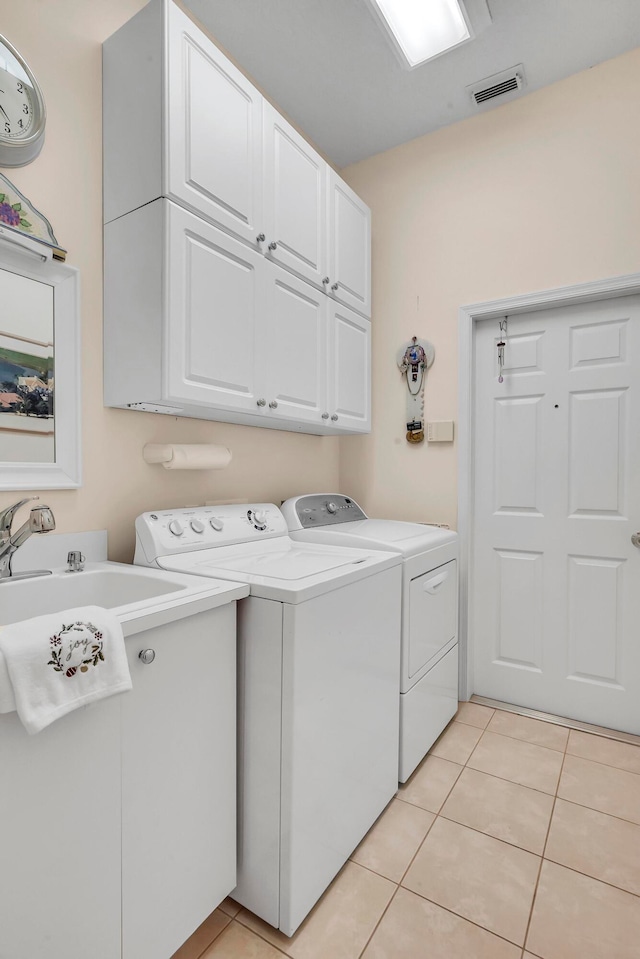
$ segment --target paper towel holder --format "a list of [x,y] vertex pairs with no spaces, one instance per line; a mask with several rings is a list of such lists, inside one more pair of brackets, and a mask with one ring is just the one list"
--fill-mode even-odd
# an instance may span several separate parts
[[148,443],[143,446],[143,459],[149,464],[160,464],[166,469],[198,469],[202,470],[225,469],[229,464],[232,457],[231,450],[223,446],[212,444],[152,444]]

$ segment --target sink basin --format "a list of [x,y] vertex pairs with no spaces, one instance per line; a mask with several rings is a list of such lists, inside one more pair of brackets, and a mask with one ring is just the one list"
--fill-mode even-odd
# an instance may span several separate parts
[[112,568],[101,565],[97,568],[87,567],[84,571],[77,573],[60,572],[49,576],[0,582],[0,624],[6,624],[79,606],[94,605],[112,609],[182,591],[187,588],[186,584],[166,579],[158,579],[152,574],[138,573],[137,568],[122,570],[116,567]]
[[[0,629],[14,623],[83,606],[94,605],[109,609],[119,618],[125,637],[144,630],[183,618],[247,596],[249,592],[249,586],[220,580],[108,562],[89,564],[82,572],[70,573],[65,570],[54,571],[52,575],[28,579],[4,580],[0,582]],[[12,688],[4,659],[0,652],[0,714],[16,708]]]

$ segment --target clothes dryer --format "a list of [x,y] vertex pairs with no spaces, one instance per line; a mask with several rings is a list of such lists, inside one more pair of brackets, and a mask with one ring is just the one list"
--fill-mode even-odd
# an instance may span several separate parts
[[298,542],[394,551],[402,557],[402,598],[399,781],[405,782],[456,712],[458,704],[458,536],[453,531],[423,524],[369,518],[354,499],[340,494],[314,494],[290,498],[281,507],[292,538]]
[[232,898],[289,936],[293,933],[397,791],[401,557],[394,552],[295,542],[289,537],[285,519],[274,504],[156,511],[137,518],[135,563],[249,584],[250,596],[238,602],[239,682],[238,884]]

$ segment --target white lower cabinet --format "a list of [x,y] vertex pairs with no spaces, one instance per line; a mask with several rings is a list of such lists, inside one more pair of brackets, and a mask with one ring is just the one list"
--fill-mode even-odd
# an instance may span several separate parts
[[238,240],[168,200],[160,199],[105,225],[105,405],[315,433],[367,432],[370,428],[370,322]]
[[180,638],[176,639],[174,623],[155,629],[151,644],[156,654],[153,662],[145,666],[137,656],[144,643],[132,641],[128,652],[134,690],[122,699],[122,959],[168,959],[235,886],[236,868],[236,705],[235,685],[236,655],[235,604],[231,604],[180,621]]
[[[230,603],[126,638],[133,690],[70,713],[35,736],[28,736],[15,712],[0,715],[0,853],[0,958],[9,959],[168,959],[236,885],[236,603]],[[146,647],[155,650],[155,661],[145,666],[137,656]]]

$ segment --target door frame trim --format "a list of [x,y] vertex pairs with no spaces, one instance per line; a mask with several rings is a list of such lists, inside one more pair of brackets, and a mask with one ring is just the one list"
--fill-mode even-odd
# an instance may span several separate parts
[[475,417],[472,402],[475,390],[474,370],[476,322],[488,319],[502,319],[505,315],[516,316],[543,309],[550,309],[593,302],[614,297],[640,294],[640,272],[593,281],[463,306],[459,308],[458,465],[458,524],[460,555],[459,582],[459,613],[460,699],[467,701],[473,693],[473,651],[468,642],[468,628],[471,617],[469,584],[471,569],[473,514]]

